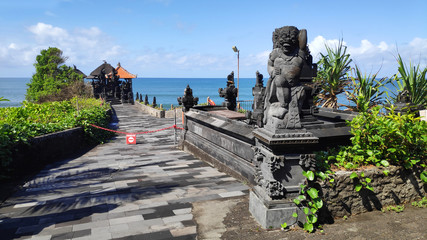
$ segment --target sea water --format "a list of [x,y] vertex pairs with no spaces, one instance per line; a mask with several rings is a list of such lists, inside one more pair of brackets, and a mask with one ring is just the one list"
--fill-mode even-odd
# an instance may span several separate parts
[[4,97],[10,101],[0,101],[0,107],[17,107],[21,106],[22,101],[24,101],[26,92],[28,86],[26,84],[30,82],[30,78],[0,78],[0,97]]
[[[199,98],[199,103],[206,103],[209,96],[218,106],[224,101],[224,98],[219,97],[218,88],[226,88],[227,78],[137,78],[133,80],[133,86],[134,98],[137,92],[142,95],[143,100],[147,94],[149,102],[151,104],[155,96],[157,105],[163,104],[165,108],[170,108],[171,105],[177,106],[178,104],[177,98],[184,96],[184,90],[188,84],[193,91],[193,96]],[[0,102],[0,107],[19,107],[24,99],[30,78],[0,78],[0,96],[10,100]],[[239,78],[239,100],[253,100],[252,92],[252,88],[255,84],[255,78]],[[237,88],[237,79],[235,79],[235,84]]]
[[[155,96],[157,105],[163,104],[164,108],[169,109],[171,105],[178,105],[177,98],[184,96],[184,90],[188,84],[193,91],[193,96],[199,98],[199,103],[206,103],[209,96],[218,106],[224,101],[224,98],[219,97],[218,88],[226,88],[227,78],[137,78],[133,80],[133,92],[135,98],[137,92],[142,95],[143,101],[147,95],[150,104]],[[0,107],[19,107],[24,99],[30,78],[0,78],[0,96],[10,100],[10,101],[0,101]],[[253,100],[252,89],[255,86],[256,78],[239,78],[239,100]],[[351,104],[346,98],[345,94],[340,94],[338,99],[339,103],[347,105]],[[391,88],[385,89],[395,94],[396,90]],[[264,79],[264,86],[265,86],[268,79]],[[235,84],[237,88],[237,78],[235,78]]]

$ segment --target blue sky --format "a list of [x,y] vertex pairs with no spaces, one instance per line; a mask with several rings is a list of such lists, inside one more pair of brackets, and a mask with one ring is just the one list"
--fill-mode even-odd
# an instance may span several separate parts
[[319,52],[324,52],[325,43],[333,46],[342,37],[353,60],[364,72],[374,73],[380,70],[380,76],[390,76],[398,71],[395,58],[398,51],[406,62],[420,63],[424,68],[427,63],[427,1],[423,0],[356,1],[304,0],[257,1],[215,0],[210,1],[200,0],[195,1],[179,0],[141,0],[101,1],[79,0],[14,0],[16,1],[0,1],[0,77],[31,77],[35,70],[33,66],[37,54],[50,46],[60,48],[68,58],[66,65],[75,65],[87,75],[105,60],[115,66],[118,62],[129,71],[141,77],[225,77],[232,71],[237,72],[237,56],[231,48],[235,44],[240,50],[240,77],[254,78],[257,70],[267,76],[266,70],[268,55],[272,47],[272,32],[276,28],[288,25],[293,25],[301,29],[307,29],[309,47],[315,60],[319,60]]

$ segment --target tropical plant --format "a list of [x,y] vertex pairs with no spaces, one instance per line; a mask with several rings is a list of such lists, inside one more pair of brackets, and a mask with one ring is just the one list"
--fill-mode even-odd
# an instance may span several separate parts
[[0,101],[10,101],[10,100],[3,97],[0,97]]
[[358,112],[362,112],[367,111],[372,108],[382,103],[382,96],[385,92],[380,90],[389,82],[389,79],[385,77],[377,80],[377,73],[370,75],[362,75],[362,74],[357,65],[356,66],[353,73],[357,76],[350,76],[351,82],[348,89],[352,91],[346,91],[347,99],[354,104],[352,105],[346,105],[350,110]]
[[[388,109],[389,113],[385,115],[381,113],[381,106],[373,107],[371,113],[362,112],[349,123],[353,137],[351,138],[352,146],[343,146],[338,149],[331,150],[327,160],[340,167],[348,169],[354,169],[363,166],[369,165],[382,166],[386,167],[390,165],[403,166],[406,168],[411,168],[415,166],[426,168],[427,162],[427,123],[421,120],[412,113],[402,115],[395,112],[393,108]],[[425,177],[425,174],[420,177]]]
[[110,118],[106,111],[111,107],[107,104],[103,104],[101,100],[91,99],[74,98],[68,101],[56,102],[49,102],[41,104],[37,104],[25,101],[23,102],[21,107],[12,107],[0,108],[0,179],[8,171],[10,163],[13,161],[12,155],[15,151],[17,144],[28,143],[28,141],[34,137],[45,134],[64,130],[79,126],[83,127],[89,142],[96,143],[105,141],[111,137],[111,133],[94,128],[89,124],[93,124],[103,127],[108,127]]
[[346,86],[350,83],[346,76],[350,69],[350,64],[352,61],[349,54],[346,53],[347,47],[343,45],[343,41],[341,39],[336,47],[332,48],[325,44],[327,54],[325,55],[321,53],[321,58],[319,62],[318,61],[319,69],[317,75],[314,81],[321,87],[320,91],[318,95],[318,100],[317,105],[321,105],[323,107],[336,109],[339,107],[337,95],[344,92]]
[[[36,58],[36,62],[34,65],[36,69],[36,73],[32,77],[27,90],[26,99],[31,102],[42,102],[50,100],[49,96],[56,95],[60,93],[62,89],[69,85],[78,81],[83,82],[83,76],[74,71],[74,68],[64,65],[67,57],[62,56],[62,52],[59,48],[51,47],[42,51]],[[57,98],[52,100],[58,100]]]
[[[319,211],[324,205],[323,201],[319,195],[319,191],[313,186],[316,178],[318,174],[312,171],[303,171],[303,175],[307,178],[306,181],[307,184],[302,184],[300,187],[300,195],[292,201],[301,209],[305,216],[305,223],[301,226],[308,232],[313,232],[317,227],[321,227],[318,222],[318,217]],[[292,216],[298,219],[298,213],[294,212]]]
[[[394,86],[397,83],[398,92],[403,92],[401,91],[407,90],[409,94],[410,99],[412,103],[420,107],[427,107],[427,79],[426,81],[427,66],[422,69],[420,68],[420,64],[414,66],[410,62],[409,68],[405,65],[399,53],[397,58],[398,66],[399,64],[398,70],[398,74],[396,74],[394,79],[395,81]],[[394,103],[397,99],[395,95],[391,98]]]

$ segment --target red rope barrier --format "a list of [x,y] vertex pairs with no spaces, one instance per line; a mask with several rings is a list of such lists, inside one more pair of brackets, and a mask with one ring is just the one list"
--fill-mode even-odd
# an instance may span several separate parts
[[168,127],[156,130],[147,131],[134,133],[130,133],[118,131],[94,125],[95,124],[90,124],[91,126],[102,130],[118,133],[128,135],[134,135],[143,134],[152,133],[169,129],[173,128],[183,130],[183,128],[178,127],[175,125]]

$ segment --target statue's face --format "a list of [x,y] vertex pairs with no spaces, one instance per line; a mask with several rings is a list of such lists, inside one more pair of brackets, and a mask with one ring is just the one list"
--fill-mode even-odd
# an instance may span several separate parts
[[277,29],[275,35],[275,39],[277,46],[281,48],[284,52],[285,53],[290,53],[297,47],[298,37],[298,29],[291,27],[283,27],[285,28],[278,29],[278,32]]

